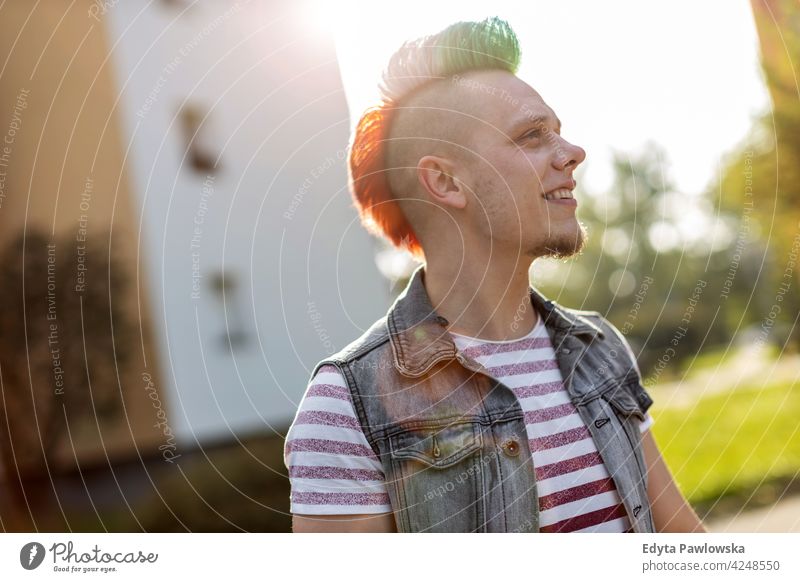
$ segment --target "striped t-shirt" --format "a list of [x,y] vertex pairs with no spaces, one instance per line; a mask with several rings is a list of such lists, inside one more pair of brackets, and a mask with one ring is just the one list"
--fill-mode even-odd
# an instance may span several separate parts
[[[630,522],[615,487],[590,434],[564,387],[554,350],[540,317],[537,324],[525,337],[508,341],[487,341],[450,332],[458,350],[482,364],[489,374],[510,388],[517,396],[524,414],[536,475],[540,514],[540,532],[630,532]],[[291,485],[291,512],[299,514],[359,514],[388,512],[392,510],[384,482],[382,466],[365,437],[355,413],[346,383],[336,367],[324,364],[310,382],[286,439],[285,458]],[[643,432],[653,424],[649,412],[639,429]]]

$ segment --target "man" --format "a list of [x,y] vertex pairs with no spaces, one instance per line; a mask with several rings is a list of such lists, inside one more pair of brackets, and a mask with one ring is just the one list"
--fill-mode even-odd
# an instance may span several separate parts
[[530,285],[529,270],[536,257],[567,257],[581,251],[586,232],[576,217],[574,172],[586,154],[561,136],[561,121],[535,90],[515,75],[520,55],[517,39],[508,24],[496,18],[455,24],[437,34],[404,44],[393,56],[382,78],[383,103],[366,111],[355,130],[350,152],[350,187],[365,226],[415,255],[422,263],[388,313],[348,347],[317,364],[286,441],[285,460],[289,472],[294,531],[470,531],[601,532],[706,531],[675,484],[650,433],[649,396],[642,386],[638,365],[623,335],[597,312],[570,310],[547,299]]

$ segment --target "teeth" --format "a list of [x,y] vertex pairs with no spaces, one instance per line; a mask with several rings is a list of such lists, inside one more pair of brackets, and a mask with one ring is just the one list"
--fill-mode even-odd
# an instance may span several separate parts
[[544,197],[548,200],[560,199],[573,198],[572,192],[566,188],[562,188],[545,194]]

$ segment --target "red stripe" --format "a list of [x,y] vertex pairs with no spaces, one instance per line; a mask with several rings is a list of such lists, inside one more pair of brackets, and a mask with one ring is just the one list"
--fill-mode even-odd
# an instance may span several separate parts
[[388,494],[380,493],[345,493],[341,492],[337,493],[317,492],[291,492],[291,501],[296,504],[319,505],[386,505],[390,504],[389,498]]
[[539,506],[541,511],[554,508],[554,507],[610,491],[616,491],[615,484],[611,478],[606,478],[554,492],[553,493],[539,498]]
[[512,390],[518,398],[524,398],[549,394],[563,390],[563,384],[559,379],[559,381],[536,384],[535,385],[512,388]]
[[530,424],[543,422],[559,418],[567,417],[573,414],[577,414],[577,410],[571,402],[560,405],[536,410],[527,411],[524,413],[524,417],[526,424]]
[[626,511],[623,504],[619,504],[576,516],[572,518],[566,519],[547,526],[541,526],[540,531],[546,533],[564,533],[579,530],[623,517],[627,515]]
[[539,337],[533,337],[519,340],[514,342],[499,344],[493,344],[489,343],[467,347],[463,351],[465,354],[473,358],[497,354],[530,349],[538,349],[552,347],[549,338]]
[[349,390],[340,386],[328,384],[314,384],[309,389],[307,395],[309,397],[326,397],[339,399],[347,401],[351,401]]
[[356,418],[346,415],[322,411],[305,411],[298,414],[295,423],[297,425],[309,424],[314,425],[322,425],[361,430],[360,424]]
[[598,465],[603,464],[602,458],[598,452],[593,452],[566,460],[553,463],[536,468],[536,476],[537,480],[543,480]]
[[365,469],[352,469],[328,466],[309,466],[299,465],[289,467],[289,477],[294,478],[327,479],[350,479],[360,481],[383,481],[384,477],[382,471],[377,471]]
[[321,366],[317,374],[326,373],[338,374],[341,378],[341,372],[338,367],[331,364],[326,364]]
[[532,450],[537,451],[551,449],[588,438],[592,438],[587,428],[584,426],[542,437],[531,439]]
[[294,439],[287,442],[285,449],[287,453],[296,452],[315,452],[329,454],[358,456],[363,457],[371,457],[377,459],[373,450],[369,447],[348,442],[322,439]]
[[497,378],[513,375],[519,375],[551,370],[558,369],[558,362],[552,359],[546,360],[524,362],[491,367],[486,365],[487,371],[493,376]]

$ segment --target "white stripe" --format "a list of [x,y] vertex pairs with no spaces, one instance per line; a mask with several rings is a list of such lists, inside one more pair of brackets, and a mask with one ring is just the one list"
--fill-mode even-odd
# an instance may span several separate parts
[[345,415],[351,418],[356,419],[355,413],[352,405],[350,401],[341,399],[324,396],[307,396],[300,405],[299,412],[327,412]]
[[572,532],[573,533],[621,533],[628,529],[630,525],[630,523],[627,517],[622,517],[614,520],[597,524]]
[[311,505],[297,504],[292,502],[290,505],[290,512],[294,514],[317,515],[337,515],[366,514],[385,513],[393,511],[390,505]]
[[315,424],[294,424],[287,434],[287,440],[304,439],[319,439],[341,441],[369,446],[363,432],[359,427],[353,428]]
[[327,384],[339,386],[345,388],[347,387],[344,379],[340,373],[338,371],[334,372],[319,372],[312,381],[310,385]]
[[549,361],[554,354],[551,348],[533,348],[525,351],[525,349],[493,354],[481,354],[474,358],[478,362],[488,367],[489,363],[493,367],[506,365]]
[[647,411],[645,421],[643,421],[640,425],[640,432],[643,433],[647,430],[654,424],[654,420],[652,416]]
[[539,496],[549,495],[555,492],[598,480],[610,477],[604,465],[601,464],[536,482]]
[[523,411],[533,411],[551,407],[559,406],[571,402],[570,398],[566,391],[562,389],[556,392],[542,395],[537,395],[526,398],[520,398],[520,403],[523,408]]
[[585,424],[578,413],[573,413],[566,416],[546,421],[527,424],[527,430],[529,438],[539,438],[577,428],[584,428]]
[[294,478],[292,482],[294,490],[303,492],[326,493],[385,494],[387,490],[383,482],[369,481],[363,481],[339,479],[322,479]]
[[525,374],[515,375],[497,376],[498,380],[510,388],[516,388],[532,386],[562,381],[561,372],[557,369],[548,369]]
[[621,501],[616,491],[609,491],[571,502],[540,512],[540,521],[541,525],[550,525],[557,522],[601,509],[616,506]]
[[382,467],[379,461],[374,457],[364,457],[345,455],[323,453],[307,451],[297,451],[290,453],[288,461],[290,466],[329,466],[341,468],[374,470],[382,472]]

